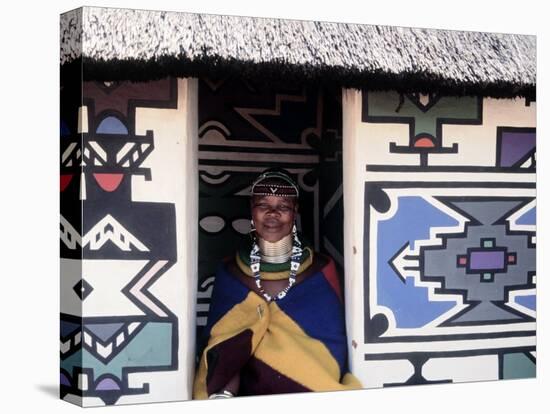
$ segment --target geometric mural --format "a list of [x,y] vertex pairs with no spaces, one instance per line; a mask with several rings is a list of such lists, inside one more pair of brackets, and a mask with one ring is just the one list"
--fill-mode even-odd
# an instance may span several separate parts
[[[163,110],[165,122],[180,122],[186,112],[172,113],[178,105],[178,79],[165,79],[143,83],[121,82],[86,82],[80,87],[65,89],[83,91],[68,107],[62,90],[62,100],[68,108],[62,112],[61,153],[61,210],[60,225],[62,289],[61,330],[61,397],[80,403],[79,398],[87,398],[87,405],[120,404],[147,400],[146,396],[156,392],[159,400],[162,387],[149,381],[148,373],[173,371],[180,373],[191,365],[180,360],[189,356],[189,338],[200,340],[200,330],[206,323],[215,268],[224,257],[233,253],[236,244],[245,241],[249,230],[249,185],[260,172],[272,166],[283,166],[294,176],[302,190],[298,226],[303,238],[334,258],[343,280],[342,114],[340,89],[286,85],[274,87],[233,79],[198,79],[198,136],[193,138],[198,145],[198,222],[189,224],[198,228],[198,281],[195,275],[185,276],[178,258],[182,253],[176,245],[190,242],[178,235],[183,214],[176,217],[177,203],[185,199],[165,191],[167,185],[177,186],[181,182],[171,173],[175,164],[166,149],[157,155],[167,140],[176,145],[179,139],[170,125],[164,126],[157,118]],[[189,287],[189,281],[195,281],[196,317],[197,331],[181,331],[189,316],[189,308],[181,298],[173,298],[174,285],[167,283],[156,289],[165,277]],[[150,128],[137,127],[146,112],[151,115]],[[172,394],[181,396],[186,385]],[[177,310],[169,304],[170,300],[181,307]],[[185,196],[192,202],[194,193]],[[162,129],[167,136],[159,137]]]
[[153,129],[141,134],[136,132],[136,114],[138,108],[177,108],[177,79],[164,79],[159,81],[143,83],[120,82],[84,82],[81,88],[83,96],[70,100],[63,96],[64,86],[62,81],[61,156],[61,240],[62,306],[60,318],[61,397],[94,397],[103,404],[114,404],[123,396],[150,393],[150,384],[132,385],[128,375],[141,372],[178,370],[178,317],[150,289],[177,262],[175,209],[173,203],[136,201],[133,196],[134,177],[154,182],[155,171],[143,165],[155,150],[156,138]]
[[[170,35],[165,29],[176,20],[162,12],[159,22],[143,15],[137,35],[124,29],[128,19],[104,19],[110,13],[80,9],[61,17],[60,147],[60,398],[84,407],[190,399],[219,264],[245,243],[250,247],[250,185],[266,168],[283,167],[301,189],[296,224],[301,242],[334,259],[343,300],[349,372],[366,388],[536,377],[537,365],[536,173],[537,169],[536,106],[531,68],[516,69],[530,56],[532,40],[510,39],[515,49],[501,61],[494,60],[491,49],[508,51],[507,42],[488,33],[480,37],[460,36],[470,57],[450,45],[457,40],[448,33],[428,34],[432,45],[418,54],[423,37],[406,29],[377,34],[388,39],[359,52],[366,58],[355,61],[344,56],[354,40],[342,32],[361,38],[369,29],[330,26],[332,51],[326,54],[325,40],[309,36],[323,33],[329,26],[263,21],[254,32],[220,37],[248,44],[207,46],[222,22],[198,16],[180,16],[198,27],[190,37],[187,22]],[[414,39],[397,67],[391,54],[398,39]],[[440,77],[440,69],[429,62],[447,64],[454,59],[457,67]],[[113,28],[117,38],[103,49]],[[281,39],[272,36],[274,28],[283,29]],[[140,79],[97,82],[91,79]],[[141,13],[127,10],[130,21]],[[375,60],[383,54],[388,62]]]
[[363,118],[366,122],[404,124],[408,126],[409,132],[409,138],[406,144],[400,145],[395,142],[390,143],[389,149],[390,153],[418,154],[418,164],[423,167],[428,166],[430,154],[455,154],[460,150],[457,142],[449,146],[444,145],[442,135],[443,126],[448,124],[471,125],[479,125],[482,121],[482,99],[478,97],[447,97],[433,93],[425,95],[415,94],[398,95],[394,92],[371,92],[365,97],[363,108]]
[[[534,223],[531,231],[513,230],[528,212],[514,218],[514,213],[533,202],[533,195],[519,197],[451,196],[448,188],[439,189],[444,195],[438,196],[437,186],[415,188],[416,196],[410,193],[415,183],[401,184],[368,182],[366,190],[366,203],[370,206],[365,221],[367,228],[376,226],[377,242],[373,245],[369,239],[363,248],[370,258],[376,251],[377,277],[375,286],[378,293],[376,304],[391,312],[380,314],[373,326],[368,319],[366,330],[372,340],[390,337],[389,332],[401,332],[411,336],[430,325],[435,333],[439,327],[502,325],[505,332],[507,324],[530,322],[534,320],[528,307],[522,311],[517,310],[531,295],[534,288],[535,264]],[[529,194],[528,187],[519,193]],[[516,188],[506,189],[515,192],[521,189]],[[461,189],[463,195],[469,189]],[[521,303],[516,302],[521,297]]]
[[[196,196],[164,189],[168,185],[180,185],[172,167],[178,163],[168,159],[181,139],[166,122],[178,122],[186,107],[177,114],[181,79],[166,79],[145,83],[85,82],[82,87],[68,87],[79,76],[62,80],[60,196],[61,287],[60,380],[62,397],[73,402],[86,397],[89,406],[144,401],[167,390],[180,396],[186,384],[176,387],[170,373],[181,374],[177,381],[190,381],[189,341],[199,340],[207,317],[217,263],[247,240],[250,222],[249,183],[263,170],[276,165],[286,168],[302,188],[297,223],[303,238],[335,259],[345,292],[351,369],[366,388],[399,385],[533,377],[536,370],[536,139],[534,102],[482,98],[362,91],[352,135],[343,143],[345,101],[339,88],[286,85],[268,86],[231,78],[198,80],[197,136],[198,150],[198,222],[184,225],[198,228],[198,277],[186,273],[180,258],[188,240],[181,234],[183,217],[175,213]],[[344,246],[344,200],[354,204],[347,219],[362,236],[356,245]],[[191,315],[179,289],[192,283],[197,315]],[[344,165],[343,144],[353,155],[353,162]],[[344,176],[351,174],[352,185],[343,187]],[[187,329],[186,320],[196,323],[198,330]],[[190,167],[178,171],[183,182]]]
[[362,265],[362,307],[354,302],[353,311],[363,308],[362,326],[354,324],[351,335],[354,339],[354,373],[363,378],[366,387],[530,377],[536,374],[536,227],[535,173],[536,169],[534,103],[525,104],[524,100],[497,100],[468,97],[455,98],[420,94],[400,95],[395,92],[371,92],[363,89],[356,141],[349,146],[363,163],[363,175],[355,178],[364,199],[363,217],[356,219],[363,224]]
[[535,128],[499,127],[497,130],[497,167],[513,169],[518,169],[522,167],[527,167],[533,172],[536,166],[536,137]]

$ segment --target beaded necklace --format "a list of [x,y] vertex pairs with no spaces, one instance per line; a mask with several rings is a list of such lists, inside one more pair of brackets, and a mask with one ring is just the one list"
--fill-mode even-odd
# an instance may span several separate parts
[[261,284],[260,265],[261,257],[260,248],[255,237],[254,239],[252,249],[250,253],[250,267],[255,279],[255,282],[260,292],[268,302],[275,300],[279,300],[285,297],[290,288],[293,286],[296,281],[296,275],[300,265],[300,259],[302,255],[302,250],[301,243],[298,238],[297,235],[296,225],[293,225],[292,233],[293,235],[293,243],[292,247],[289,278],[287,287],[274,296],[269,295],[265,290]]

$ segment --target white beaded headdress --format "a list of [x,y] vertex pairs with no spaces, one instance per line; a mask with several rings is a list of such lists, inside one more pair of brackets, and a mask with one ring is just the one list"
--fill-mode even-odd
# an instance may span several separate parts
[[299,190],[297,184],[291,179],[289,175],[282,171],[273,169],[266,171],[256,178],[251,187],[251,196],[267,196],[290,197],[299,198]]

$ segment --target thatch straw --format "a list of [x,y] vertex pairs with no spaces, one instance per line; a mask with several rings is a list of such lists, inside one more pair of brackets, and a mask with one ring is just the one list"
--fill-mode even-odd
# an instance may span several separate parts
[[429,92],[434,91],[461,95],[471,94],[500,97],[534,96],[536,83],[536,37],[529,35],[504,34],[305,21],[121,9],[85,7],[61,16],[61,65],[67,67],[84,63],[84,78],[102,80],[136,80],[157,79],[168,75],[185,76],[206,76],[241,75],[269,81],[334,82],[347,87]]

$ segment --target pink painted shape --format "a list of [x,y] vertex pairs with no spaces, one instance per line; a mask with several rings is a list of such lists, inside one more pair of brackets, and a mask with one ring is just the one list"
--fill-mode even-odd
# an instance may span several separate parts
[[73,177],[73,174],[64,174],[60,175],[60,191],[63,192],[67,187],[71,181]]
[[432,139],[426,137],[422,137],[422,138],[417,139],[414,144],[414,147],[419,148],[434,148],[435,146],[434,141],[433,143]]
[[123,174],[119,173],[112,174],[102,173],[93,173],[94,177],[102,189],[108,192],[112,192],[116,190],[120,184],[123,178]]

